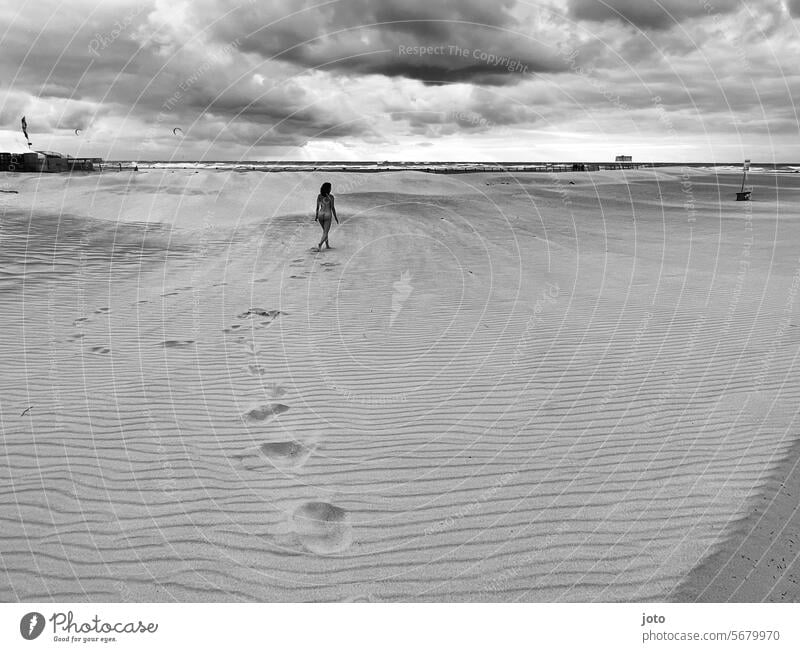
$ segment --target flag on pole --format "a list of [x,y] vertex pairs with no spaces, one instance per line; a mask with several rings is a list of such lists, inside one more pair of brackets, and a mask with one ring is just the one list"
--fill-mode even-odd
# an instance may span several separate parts
[[743,167],[744,171],[749,171],[751,161],[748,159],[747,158],[744,162],[744,166]]
[[21,127],[29,146],[32,144],[29,139],[29,137],[27,131],[27,124],[25,116],[23,116],[21,120]]

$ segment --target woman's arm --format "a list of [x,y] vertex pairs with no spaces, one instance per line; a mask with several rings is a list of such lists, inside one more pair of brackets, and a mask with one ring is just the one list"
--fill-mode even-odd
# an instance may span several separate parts
[[315,221],[318,221],[319,215],[319,196],[317,197],[316,206],[316,212]]
[[339,222],[338,217],[336,213],[334,200],[334,196],[332,195],[330,196],[331,202],[331,211],[338,225]]

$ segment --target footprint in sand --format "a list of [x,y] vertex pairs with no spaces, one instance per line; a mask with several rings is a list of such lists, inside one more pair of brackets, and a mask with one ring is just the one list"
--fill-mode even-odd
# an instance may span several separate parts
[[234,457],[242,461],[244,467],[249,470],[256,470],[271,467],[281,470],[295,470],[304,465],[314,450],[314,445],[310,446],[297,441],[281,441],[279,442],[267,442]]
[[96,314],[107,314],[112,310],[108,307],[100,307],[93,312]]
[[339,263],[329,262],[325,262],[321,263],[322,268],[323,267],[334,267],[339,265]]
[[68,337],[67,340],[71,342],[75,342],[80,340],[84,338],[86,334],[82,333],[77,333]]
[[304,279],[308,278],[306,276],[296,275],[292,275],[288,278],[295,279]]
[[94,354],[102,354],[102,355],[110,353],[110,348],[106,347],[99,346],[95,346],[90,349],[90,352]]
[[237,318],[242,319],[259,316],[268,318],[271,321],[282,315],[287,314],[278,310],[268,310],[261,308],[250,308],[249,310],[238,315]]
[[289,410],[289,406],[278,403],[272,403],[259,406],[248,411],[243,417],[246,422],[251,423],[260,423],[273,418]]
[[[250,308],[249,310],[238,315],[237,318],[244,319],[259,317],[263,318],[258,323],[256,328],[262,328],[270,326],[278,317],[288,314],[278,310],[268,310],[261,308]],[[223,333],[229,334],[242,328],[242,324],[233,324],[227,329],[223,329]]]
[[248,370],[250,374],[257,376],[262,376],[267,373],[267,369],[265,366],[256,364],[248,364]]
[[159,343],[158,346],[161,346],[165,348],[186,348],[191,346],[195,344],[195,340],[167,340]]
[[163,297],[162,298],[171,296],[175,296],[179,294],[179,292],[168,292],[170,293],[165,293],[159,296]]
[[304,503],[294,510],[289,519],[289,529],[296,534],[302,546],[311,552],[319,554],[329,554],[344,551],[352,544],[352,528],[349,521],[349,515],[346,510],[326,502],[317,502],[313,501]]
[[85,322],[89,322],[89,318],[85,317],[83,317],[77,319],[73,321],[73,325],[76,326]]

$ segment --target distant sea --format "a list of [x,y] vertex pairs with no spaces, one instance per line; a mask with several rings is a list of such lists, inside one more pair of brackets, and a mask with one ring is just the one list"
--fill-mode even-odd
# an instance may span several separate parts
[[[381,162],[365,161],[199,161],[155,160],[151,161],[108,160],[104,166],[130,168],[137,166],[141,169],[206,169],[273,172],[278,171],[361,171],[365,172],[415,170],[440,172],[447,171],[456,172],[507,171],[511,172],[536,171],[563,171],[572,169],[573,162],[487,162],[483,161],[467,162],[387,161]],[[597,166],[601,169],[612,169],[620,167],[688,167],[720,173],[741,172],[743,163],[700,163],[646,162],[618,163],[605,161],[601,162],[582,162],[587,166]],[[800,163],[753,163],[750,167],[751,173],[767,173],[792,174],[800,172]]]

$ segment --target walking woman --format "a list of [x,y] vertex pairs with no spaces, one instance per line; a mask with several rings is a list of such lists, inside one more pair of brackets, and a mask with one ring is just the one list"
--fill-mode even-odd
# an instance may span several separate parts
[[325,181],[320,188],[320,193],[317,198],[315,222],[318,220],[323,230],[323,236],[316,250],[321,250],[324,242],[327,248],[331,248],[328,240],[328,236],[331,225],[332,217],[339,224],[338,218],[335,211],[334,197],[331,193],[331,184]]

